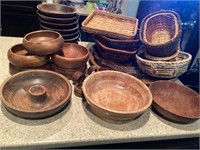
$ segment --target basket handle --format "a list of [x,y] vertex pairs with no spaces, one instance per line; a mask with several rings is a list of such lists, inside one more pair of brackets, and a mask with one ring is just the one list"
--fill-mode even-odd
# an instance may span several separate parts
[[169,78],[173,78],[177,76],[178,70],[179,69],[172,69],[168,70],[164,69],[159,69],[153,68],[153,72],[155,76],[160,77]]

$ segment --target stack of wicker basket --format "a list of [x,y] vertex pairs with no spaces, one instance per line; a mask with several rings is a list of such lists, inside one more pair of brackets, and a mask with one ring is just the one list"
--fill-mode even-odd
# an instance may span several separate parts
[[143,52],[142,50],[136,56],[138,65],[143,72],[149,75],[154,77],[165,78],[172,78],[176,77],[180,75],[186,71],[190,61],[191,61],[191,55],[187,53],[180,51],[180,47],[179,43],[182,29],[181,27],[181,23],[179,15],[175,11],[164,10],[166,11],[161,11],[150,14],[145,17],[142,21],[140,29],[140,39],[144,46]]

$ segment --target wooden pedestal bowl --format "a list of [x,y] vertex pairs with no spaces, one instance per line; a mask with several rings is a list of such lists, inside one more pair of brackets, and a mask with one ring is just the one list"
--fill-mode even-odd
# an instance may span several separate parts
[[130,75],[121,72],[115,71],[102,71],[93,73],[86,78],[83,83],[82,87],[84,96],[94,114],[98,116],[103,119],[108,119],[116,121],[127,121],[132,120],[144,113],[145,110],[151,106],[152,100],[152,94],[148,88],[143,82],[136,78]]
[[38,67],[48,63],[49,61],[49,56],[41,56],[33,55],[29,54],[22,44],[17,44],[13,46],[8,50],[7,55],[8,59],[10,62],[12,64],[19,67]]
[[72,92],[72,87],[68,80],[63,76],[57,73],[51,71],[41,70],[34,70],[32,71],[26,71],[18,73],[10,77],[6,80],[4,82],[1,86],[1,91],[0,96],[3,104],[8,111],[17,116],[30,119],[42,118],[50,116],[56,113],[66,106],[70,100]]
[[64,43],[64,40],[60,33],[54,31],[48,30],[41,30],[37,31],[31,32],[25,35],[23,39],[23,45],[30,54],[41,55],[47,55],[55,53],[61,49]]
[[55,4],[55,3],[53,4],[43,3],[38,5],[37,4],[37,9],[43,14],[47,16],[53,17],[64,18],[73,17],[77,15],[77,12],[75,8],[73,7],[68,6],[60,4]]
[[65,43],[63,47],[62,46],[62,50],[53,55],[52,57],[54,64],[55,64],[60,67],[65,68],[79,68],[86,65],[87,62],[89,58],[89,50],[88,50],[84,47],[80,45],[73,43]]
[[176,122],[185,123],[190,123],[195,121],[200,118],[200,95],[191,89],[183,85],[176,83],[168,81],[157,81],[153,83],[149,86],[153,96],[153,107],[162,115],[170,120],[172,120]]

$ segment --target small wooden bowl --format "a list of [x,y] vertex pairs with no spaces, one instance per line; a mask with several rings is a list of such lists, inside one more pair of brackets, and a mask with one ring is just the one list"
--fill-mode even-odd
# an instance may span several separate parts
[[153,107],[161,114],[165,117],[171,120],[182,123],[190,123],[195,121],[200,118],[200,95],[189,88],[183,85],[176,83],[168,81],[157,81],[153,83],[151,83],[149,87],[152,93],[153,97]]
[[53,62],[58,66],[64,68],[79,68],[86,65],[87,62],[89,58],[89,50],[88,50],[84,47],[80,45],[72,43],[65,43],[63,47],[62,46],[62,50],[58,52],[59,53],[53,55],[52,58]]
[[73,17],[77,15],[77,12],[75,8],[73,7],[68,6],[60,4],[55,4],[55,3],[53,4],[44,3],[37,5],[37,9],[43,14],[50,17],[64,18]]
[[48,30],[41,30],[37,31],[31,32],[25,35],[23,39],[23,45],[30,54],[41,55],[47,55],[55,53],[61,49],[64,43],[64,40],[60,33],[54,31]]
[[22,44],[17,44],[13,46],[8,50],[7,55],[8,59],[10,62],[11,63],[16,66],[21,67],[38,67],[43,65],[49,62],[49,56],[40,56],[28,54],[27,50],[26,50]]
[[70,100],[72,92],[72,88],[70,83],[65,77],[60,74],[51,71],[39,70],[33,70],[31,71],[26,71],[18,73],[12,76],[5,80],[1,87],[1,91],[0,96],[3,104],[8,111],[17,116],[30,119],[42,118],[50,116],[56,113],[66,106],[66,105]]
[[89,105],[94,113],[101,118],[113,120],[118,121],[125,121],[132,120],[141,115],[148,108],[149,108],[152,102],[152,96],[151,92],[148,88],[143,82],[136,78],[130,75],[116,71],[102,71],[96,72],[90,75],[84,80],[82,88],[84,96]]
[[10,63],[9,64],[9,72],[11,75],[15,74],[19,72],[30,70],[40,69],[45,70],[50,70],[51,69],[51,65],[48,63],[38,67],[19,67],[14,65]]
[[42,14],[41,13],[38,9],[36,12],[38,14],[39,18],[40,18],[46,21],[53,23],[61,23],[65,24],[66,22],[66,24],[76,22],[77,20],[77,16],[76,16],[69,18],[62,18],[52,17],[46,16]]

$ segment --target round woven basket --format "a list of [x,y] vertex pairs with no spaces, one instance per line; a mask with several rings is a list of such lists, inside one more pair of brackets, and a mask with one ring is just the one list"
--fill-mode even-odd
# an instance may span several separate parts
[[187,71],[188,66],[192,58],[192,56],[188,53],[180,51],[177,57],[167,61],[157,61],[147,60],[144,55],[144,50],[140,50],[136,55],[136,60],[141,71],[149,75],[149,76],[161,78],[174,78],[179,76],[185,72],[186,71]]
[[155,12],[146,16],[142,21],[140,28],[140,34],[139,34],[141,42],[145,45],[144,46],[147,50],[149,55],[156,57],[168,57],[176,53],[177,48],[179,44],[179,40],[181,35],[182,29],[181,24],[180,17],[176,12],[168,10],[164,10],[166,11],[161,11]]

